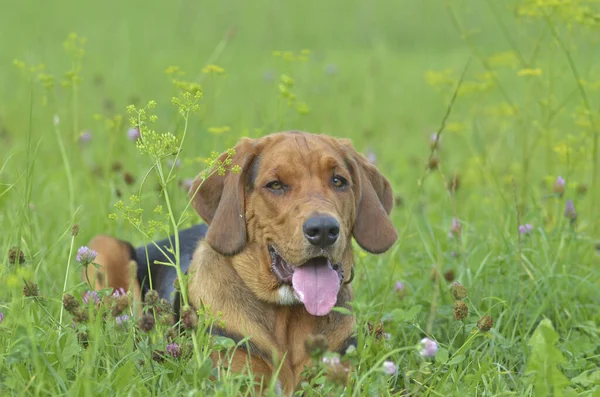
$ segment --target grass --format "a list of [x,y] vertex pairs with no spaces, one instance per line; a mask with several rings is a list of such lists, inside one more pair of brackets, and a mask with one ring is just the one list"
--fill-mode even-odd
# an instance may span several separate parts
[[[215,371],[207,358],[211,350],[233,348],[226,339],[209,340],[202,332],[174,340],[183,350],[179,359],[167,354],[163,323],[146,335],[131,319],[118,326],[109,312],[106,324],[90,307],[89,320],[72,327],[73,317],[62,305],[65,292],[80,298],[86,291],[74,253],[97,233],[114,234],[139,244],[199,220],[188,207],[185,182],[200,172],[212,151],[223,152],[242,136],[258,136],[278,130],[298,129],[352,138],[359,151],[375,154],[378,166],[393,184],[397,205],[392,215],[401,237],[391,251],[378,257],[357,252],[355,285],[359,348],[349,356],[349,380],[339,366],[319,362],[305,387],[308,395],[343,394],[353,395],[496,396],[600,396],[598,216],[598,154],[600,73],[597,50],[600,9],[595,1],[571,0],[567,2],[470,0],[438,1],[332,1],[74,2],[35,2],[29,0],[10,3],[0,17],[0,34],[7,44],[0,53],[0,217],[3,232],[0,236],[0,389],[1,395],[238,395],[249,383],[248,377]],[[143,153],[127,137],[130,104],[141,110],[151,100],[158,106],[146,110],[147,127],[160,133],[172,132],[182,149],[175,168],[159,153],[166,145],[160,142]],[[457,320],[451,286],[455,281],[466,287],[468,316]],[[434,358],[421,356],[419,342],[427,336],[440,345]],[[189,82],[201,83],[203,98],[196,103],[185,103],[184,92],[193,88]],[[484,315],[494,319],[490,331],[481,331],[477,324]],[[563,214],[568,199],[578,212],[575,221]],[[394,362],[399,371],[391,376],[384,371],[384,361]],[[294,80],[282,93],[278,87],[282,74]],[[440,129],[438,149],[431,149],[430,136]],[[289,91],[296,95],[301,107],[288,107]],[[294,51],[295,60],[284,54],[274,57],[273,51]],[[559,175],[566,180],[564,191],[554,185]],[[200,316],[200,331],[214,321]],[[531,224],[531,232],[520,234],[519,225]],[[174,65],[186,75],[164,73]],[[92,139],[83,143],[79,134],[90,131]],[[171,97],[181,98],[183,105],[172,106]],[[459,183],[454,191],[447,188],[454,177]],[[178,88],[172,78],[188,82]],[[169,194],[158,195],[157,184]]]

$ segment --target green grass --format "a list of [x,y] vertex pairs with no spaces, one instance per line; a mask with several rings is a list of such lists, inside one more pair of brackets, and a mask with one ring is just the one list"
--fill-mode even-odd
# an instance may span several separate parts
[[[84,294],[74,253],[96,233],[110,233],[139,244],[147,241],[114,204],[137,195],[145,224],[152,220],[164,222],[165,216],[152,212],[158,204],[166,210],[165,196],[157,194],[157,184],[166,184],[174,218],[184,217],[181,228],[199,219],[187,206],[187,193],[179,184],[199,173],[212,151],[223,152],[242,136],[258,136],[279,130],[298,129],[351,138],[359,151],[375,153],[380,170],[391,180],[398,203],[392,215],[401,237],[391,251],[381,256],[357,254],[355,285],[360,347],[349,357],[354,369],[343,392],[330,365],[318,364],[308,394],[448,396],[600,396],[599,306],[600,301],[598,137],[600,125],[599,9],[597,1],[572,0],[553,7],[550,1],[434,0],[303,1],[43,2],[9,0],[0,16],[0,34],[4,43],[0,56],[0,303],[0,395],[237,395],[248,383],[247,377],[215,371],[207,360],[210,350],[231,348],[226,340],[209,341],[202,332],[176,340],[185,352],[180,359],[152,360],[152,351],[165,349],[164,327],[145,335],[130,322],[126,330],[95,316],[74,330],[71,315],[61,308],[63,293]],[[181,94],[164,72],[171,65],[187,72],[181,79],[201,83],[204,96],[190,116],[174,180],[157,179],[152,160],[127,139],[128,105],[157,101],[155,130],[183,138],[184,120],[170,99]],[[71,32],[87,39],[76,85],[62,86],[65,74],[79,62],[62,47]],[[461,321],[454,320],[450,277],[466,286],[469,315]],[[293,93],[311,109],[304,115],[289,107],[277,88],[282,73],[294,79]],[[421,358],[417,344],[427,335],[441,346],[434,358]],[[289,62],[272,54],[274,50],[299,52],[310,49],[307,60]],[[440,128],[449,108],[439,150],[430,151],[429,136]],[[10,249],[17,246],[24,252],[25,264],[11,264]],[[573,223],[563,215],[566,200],[572,200],[578,213]],[[26,280],[39,286],[39,297],[22,296]],[[477,328],[479,318],[491,315],[494,325],[487,333]],[[400,371],[392,377],[383,373],[383,360],[393,361]],[[205,74],[201,70],[210,63],[225,68],[225,75]],[[567,180],[564,195],[552,193],[558,175]],[[462,221],[461,235],[448,236],[454,216]],[[454,195],[445,187],[455,173],[461,179]],[[77,139],[87,129],[93,140],[82,145]],[[518,225],[532,224],[531,234],[519,235]],[[39,73],[54,77],[54,85],[45,87]],[[430,155],[438,159],[439,168],[427,169]],[[215,135],[210,128],[226,126],[230,131]],[[89,339],[86,349],[77,337],[85,333]],[[397,280],[405,285],[404,293],[394,291]],[[76,237],[70,234],[74,223],[81,227]],[[134,177],[134,184],[125,183],[125,172]],[[156,230],[151,237],[164,237],[165,231]],[[534,16],[521,16],[518,10],[529,10]],[[384,331],[370,333],[368,323]],[[123,170],[110,171],[117,160]],[[167,158],[158,163],[167,172]],[[45,70],[28,71],[42,63]]]

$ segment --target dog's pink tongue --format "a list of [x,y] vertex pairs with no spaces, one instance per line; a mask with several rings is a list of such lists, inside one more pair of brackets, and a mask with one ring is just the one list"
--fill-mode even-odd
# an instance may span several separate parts
[[333,270],[329,262],[323,258],[319,258],[310,261],[300,267],[295,268],[292,279],[293,288],[297,296],[304,304],[307,311],[311,314],[317,316],[323,316],[328,314],[337,302],[337,295],[340,288],[340,280],[337,272]]

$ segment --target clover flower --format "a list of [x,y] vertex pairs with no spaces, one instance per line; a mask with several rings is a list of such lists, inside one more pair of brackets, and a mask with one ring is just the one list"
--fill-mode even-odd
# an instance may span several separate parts
[[420,355],[425,358],[428,357],[434,357],[437,352],[439,347],[436,341],[433,340],[427,337],[421,340],[420,343],[421,346]]
[[77,253],[76,260],[82,264],[82,265],[86,266],[93,262],[97,256],[98,254],[97,252],[91,249],[86,246],[83,246],[79,248]]
[[577,212],[574,205],[573,201],[569,199],[569,200],[566,201],[564,211],[564,216],[568,219],[572,221],[574,221],[577,217]]
[[555,182],[553,189],[554,193],[559,194],[557,195],[561,196],[564,194],[565,190],[565,179],[563,178],[564,177],[558,176]]
[[130,128],[127,133],[128,139],[132,141],[137,141],[140,137],[141,136],[139,128]]
[[520,234],[522,235],[526,235],[530,233],[533,229],[533,226],[530,224],[522,224],[524,225],[520,225],[518,229]]
[[174,342],[167,345],[166,346],[166,350],[167,354],[168,354],[175,358],[179,357],[181,354],[181,349],[179,345],[176,343]]
[[397,366],[394,362],[390,361],[384,361],[383,366],[384,373],[391,376],[396,375],[398,371],[398,367]]
[[98,303],[100,302],[100,299],[97,292],[95,291],[90,291],[88,290],[82,298],[82,301],[86,304],[93,300],[93,302],[97,304]]

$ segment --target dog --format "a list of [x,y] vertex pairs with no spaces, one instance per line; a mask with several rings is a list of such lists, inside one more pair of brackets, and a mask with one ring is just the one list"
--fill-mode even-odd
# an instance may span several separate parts
[[[189,302],[193,308],[208,307],[212,313],[221,313],[222,327],[213,328],[211,333],[229,337],[237,342],[249,336],[248,348],[238,348],[229,362],[223,364],[217,354],[213,355],[214,365],[229,365],[232,371],[243,371],[249,366],[259,382],[268,385],[277,371],[276,386],[284,395],[291,395],[299,385],[301,372],[312,363],[303,343],[309,335],[322,334],[327,340],[329,350],[344,353],[349,346],[356,346],[354,316],[333,310],[334,306],[349,308],[354,295],[351,285],[354,261],[352,239],[364,250],[374,254],[384,253],[392,247],[398,236],[390,217],[394,199],[390,183],[374,165],[354,149],[350,140],[300,131],[285,131],[267,135],[257,139],[243,138],[234,146],[235,154],[225,152],[218,158],[223,163],[230,157],[232,165],[239,165],[239,171],[213,175],[205,179],[201,173],[194,181],[189,191],[192,206],[205,222],[179,232],[181,269],[188,275],[187,287]],[[142,299],[152,281],[154,289],[165,299],[174,300],[175,268],[154,263],[174,259],[172,253],[159,250],[154,244],[135,248],[129,243],[110,236],[98,235],[87,245],[98,252],[96,269],[89,267],[98,288],[105,285],[132,291]],[[155,243],[158,247],[170,246],[171,237]]]

